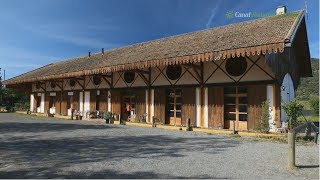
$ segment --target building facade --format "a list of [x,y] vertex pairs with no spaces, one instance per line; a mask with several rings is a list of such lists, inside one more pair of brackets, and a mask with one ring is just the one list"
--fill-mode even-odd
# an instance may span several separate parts
[[186,120],[190,118],[191,124],[196,127],[230,129],[234,120],[238,130],[254,130],[261,116],[261,103],[268,102],[270,117],[269,121],[271,129],[281,126],[281,121],[286,121],[286,117],[281,108],[281,101],[287,102],[294,98],[294,93],[300,81],[300,77],[306,77],[311,76],[310,54],[308,46],[304,12],[300,11],[251,21],[171,37],[111,50],[65,61],[51,64],[5,81],[6,87],[20,89],[30,94],[30,112],[48,113],[70,116],[73,109],[79,112],[111,112],[119,115],[122,120],[138,120],[145,119],[148,124],[153,117],[163,124],[182,126],[186,124]]

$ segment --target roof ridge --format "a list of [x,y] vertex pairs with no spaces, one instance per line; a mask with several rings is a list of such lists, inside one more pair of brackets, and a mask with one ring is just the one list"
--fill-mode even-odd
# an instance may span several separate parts
[[303,10],[299,12],[299,15],[296,19],[294,23],[288,32],[286,36],[286,40],[290,40],[294,32],[297,27],[297,25],[301,23],[301,21],[304,16],[304,10]]

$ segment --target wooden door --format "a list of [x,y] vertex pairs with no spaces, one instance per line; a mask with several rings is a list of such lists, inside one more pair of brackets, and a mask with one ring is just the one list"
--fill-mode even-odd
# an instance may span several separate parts
[[124,96],[122,97],[122,101],[121,105],[122,103],[121,111],[122,115],[121,116],[123,120],[128,120],[128,117],[136,114],[135,110],[136,106],[135,96]]
[[182,93],[181,89],[171,89],[167,90],[167,118],[170,125],[181,125],[182,106]]
[[225,87],[224,90],[224,110],[225,116],[224,121],[225,119],[225,125],[224,127],[228,129],[232,129],[233,127],[233,121],[235,121],[235,129],[238,130],[248,130],[248,125],[247,121],[248,117],[247,116],[248,106],[247,87],[239,86],[240,87],[235,86],[233,87]]

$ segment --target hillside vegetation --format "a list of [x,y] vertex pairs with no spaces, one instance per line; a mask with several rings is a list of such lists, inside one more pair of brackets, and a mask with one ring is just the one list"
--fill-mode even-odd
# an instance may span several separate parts
[[311,65],[312,67],[313,77],[301,78],[301,83],[298,87],[296,94],[297,99],[302,101],[306,101],[310,99],[310,97],[315,96],[319,96],[319,59],[316,59],[312,58]]

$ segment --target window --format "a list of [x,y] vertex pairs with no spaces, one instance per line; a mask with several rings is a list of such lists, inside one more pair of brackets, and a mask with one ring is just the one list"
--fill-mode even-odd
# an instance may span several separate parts
[[72,87],[74,87],[76,83],[76,81],[72,79],[69,81],[69,85]]
[[51,82],[50,84],[51,88],[55,88],[56,87],[56,83],[55,82]]
[[167,89],[166,94],[167,92],[167,115],[169,120],[169,124],[174,125],[181,125],[182,107],[182,90],[180,89]]
[[132,83],[134,81],[135,77],[135,73],[130,71],[126,71],[125,73],[124,71],[124,79],[126,83]]
[[93,80],[94,85],[100,85],[101,81],[102,81],[100,76],[95,76],[94,75]]
[[41,87],[40,83],[37,83],[36,85],[36,89],[40,89]]
[[247,68],[247,63],[246,58],[242,57],[235,57],[237,58],[233,58],[227,59],[225,66],[225,68],[228,74],[230,74],[232,76],[239,76],[245,73],[245,72]]
[[225,87],[224,90],[224,103],[225,121],[233,120],[238,121],[247,121],[247,109],[248,105],[247,88],[242,86],[236,86],[232,87]]
[[171,80],[176,80],[181,76],[182,70],[181,66],[179,65],[171,65],[167,67],[166,72],[167,77]]

